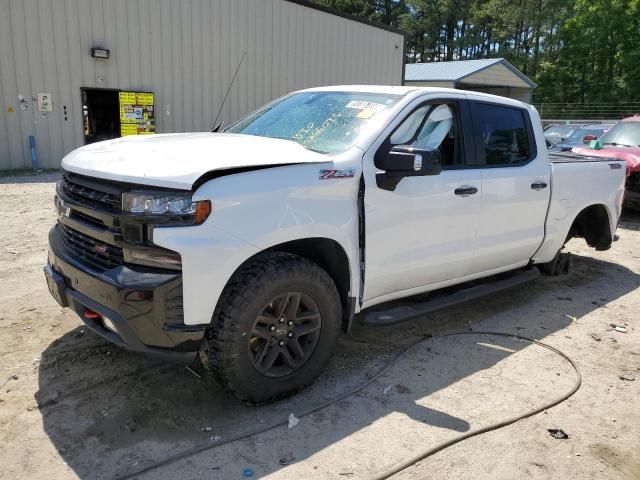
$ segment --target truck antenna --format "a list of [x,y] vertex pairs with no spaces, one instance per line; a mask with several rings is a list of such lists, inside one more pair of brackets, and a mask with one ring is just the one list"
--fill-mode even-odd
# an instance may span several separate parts
[[215,119],[213,123],[213,127],[211,132],[219,132],[224,122],[217,123],[218,120],[223,108],[227,98],[232,88],[240,68],[245,57],[247,52],[245,51],[242,56],[235,71],[234,75],[231,81],[221,104],[219,110]]

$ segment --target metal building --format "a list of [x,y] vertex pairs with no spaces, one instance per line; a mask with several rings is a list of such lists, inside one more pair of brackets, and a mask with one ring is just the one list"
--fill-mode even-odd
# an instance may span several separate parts
[[0,170],[32,167],[30,137],[34,137],[38,168],[57,168],[64,154],[88,142],[130,134],[200,131],[210,129],[231,83],[231,89],[219,119],[228,122],[289,91],[312,86],[349,83],[402,84],[404,36],[397,30],[344,15],[304,0],[0,0]]
[[406,64],[405,85],[446,87],[470,90],[499,95],[531,103],[533,92],[537,85],[515,67],[502,58],[489,59],[411,64]]

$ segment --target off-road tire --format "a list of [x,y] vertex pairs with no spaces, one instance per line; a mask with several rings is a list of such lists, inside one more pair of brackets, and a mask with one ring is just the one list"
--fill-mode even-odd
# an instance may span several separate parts
[[546,275],[551,276],[565,275],[569,273],[571,266],[571,254],[567,252],[562,252],[562,250],[559,250],[554,258],[550,262],[539,264],[537,266],[542,274]]
[[[264,403],[296,393],[313,382],[331,357],[340,333],[341,321],[341,306],[339,294],[329,274],[318,265],[300,256],[282,252],[266,252],[257,256],[238,269],[225,288],[214,312],[211,325],[206,333],[200,355],[204,367],[217,382],[243,401],[256,404]],[[311,297],[316,304],[321,316],[320,336],[314,349],[304,365],[292,373],[282,377],[273,378],[260,373],[252,362],[249,351],[250,333],[257,317],[272,298],[280,293],[289,291],[301,292]]]

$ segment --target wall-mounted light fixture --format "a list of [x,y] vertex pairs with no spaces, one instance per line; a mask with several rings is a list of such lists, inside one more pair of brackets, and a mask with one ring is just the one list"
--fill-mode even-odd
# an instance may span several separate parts
[[110,50],[101,48],[92,47],[91,50],[91,57],[99,59],[109,59],[110,55]]

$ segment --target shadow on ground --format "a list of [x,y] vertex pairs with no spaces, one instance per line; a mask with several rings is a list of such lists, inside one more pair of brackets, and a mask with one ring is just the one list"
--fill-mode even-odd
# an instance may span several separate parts
[[619,223],[619,227],[623,229],[635,230],[636,231],[640,230],[640,211],[632,210],[628,209],[624,209],[621,216]]
[[[571,316],[579,318],[638,287],[638,274],[618,265],[585,257],[575,257],[572,274],[561,277],[545,277],[512,291],[475,301],[412,321],[388,327],[368,327],[357,322],[352,336],[343,336],[334,358],[317,383],[297,396],[263,407],[246,406],[215,386],[177,366],[155,362],[113,347],[82,328],[78,328],[51,344],[42,354],[39,375],[39,390],[35,396],[42,412],[45,431],[67,464],[81,478],[116,478],[195,446],[282,421],[292,412],[298,412],[324,402],[365,381],[388,362],[394,354],[423,334],[453,330],[488,329],[520,334],[542,339],[561,330],[571,323]],[[472,348],[458,343],[452,356],[464,359],[462,366],[450,371],[441,365],[437,375],[429,375],[429,363],[425,363],[420,381],[403,387],[402,402],[383,395],[379,387],[367,397],[367,411],[363,414],[360,400],[340,402],[342,408],[358,411],[357,421],[338,424],[320,414],[314,416],[316,422],[326,422],[326,433],[306,451],[296,451],[296,461],[302,460],[393,412],[399,411],[419,421],[455,432],[464,432],[470,428],[468,421],[447,412],[427,409],[417,402],[481,370],[489,370],[501,361],[530,344],[510,342],[508,349]],[[272,464],[260,466],[259,476],[280,470],[277,457]],[[572,295],[559,297],[554,291],[561,288]],[[162,478],[162,470],[156,470],[151,478]]]
[[33,172],[3,175],[3,172],[0,172],[0,185],[5,184],[23,184],[46,183],[56,183],[61,177],[60,171],[42,171],[40,172]]

